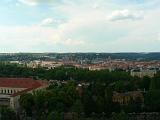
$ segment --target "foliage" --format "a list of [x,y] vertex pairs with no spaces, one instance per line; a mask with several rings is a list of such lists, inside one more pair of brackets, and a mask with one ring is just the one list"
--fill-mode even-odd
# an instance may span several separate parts
[[121,113],[115,113],[111,116],[113,116],[113,120],[128,120],[128,118],[127,114],[123,111],[119,112]]
[[0,107],[0,120],[17,120],[16,114],[12,109],[4,107]]
[[153,91],[149,91],[145,96],[145,100],[146,110],[149,111],[156,112],[160,111],[160,90],[151,90]]

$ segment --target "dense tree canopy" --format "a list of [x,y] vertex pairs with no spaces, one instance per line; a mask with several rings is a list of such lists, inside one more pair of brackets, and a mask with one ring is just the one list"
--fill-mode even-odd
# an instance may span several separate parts
[[0,107],[0,120],[17,120],[16,113],[12,110],[9,108],[4,107]]

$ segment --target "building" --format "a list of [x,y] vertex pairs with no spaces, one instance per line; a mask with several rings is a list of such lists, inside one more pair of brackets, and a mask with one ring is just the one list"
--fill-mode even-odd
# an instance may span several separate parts
[[139,91],[132,91],[130,92],[122,93],[114,92],[113,94],[112,101],[115,103],[119,103],[121,105],[128,105],[132,100],[135,101],[138,99],[141,101],[142,104],[144,101],[143,92]]
[[0,78],[0,106],[5,106],[13,108],[15,111],[19,111],[18,110],[20,106],[19,105],[19,99],[21,94],[28,93],[32,93],[34,91],[44,89],[47,87],[48,87],[48,83],[44,81],[38,80],[34,80],[31,78]]
[[157,70],[153,70],[147,69],[145,70],[142,69],[138,70],[131,70],[131,76],[134,76],[132,77],[136,76],[141,78],[145,76],[152,77],[154,77],[157,72],[155,71]]

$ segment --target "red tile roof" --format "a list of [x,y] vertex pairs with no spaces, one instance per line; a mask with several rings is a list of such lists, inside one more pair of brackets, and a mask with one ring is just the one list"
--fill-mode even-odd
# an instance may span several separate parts
[[45,81],[38,80],[34,80],[31,78],[0,78],[0,87],[4,87],[17,88],[26,88],[23,90],[18,92],[11,95],[13,97],[24,93],[28,91],[30,91],[37,88],[48,85]]
[[0,78],[0,87],[4,87],[19,88],[30,88],[39,86],[43,85],[39,82],[40,81],[34,80],[31,78]]

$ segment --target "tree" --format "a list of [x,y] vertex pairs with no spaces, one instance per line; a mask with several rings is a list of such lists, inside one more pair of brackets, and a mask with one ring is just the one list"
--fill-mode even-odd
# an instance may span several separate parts
[[64,115],[63,114],[63,113],[55,111],[56,112],[52,112],[48,115],[47,120],[63,120]]
[[80,101],[82,100],[77,99],[79,100],[76,100],[72,107],[72,111],[76,113],[77,113],[79,119],[81,113],[84,111],[82,102]]
[[149,88],[154,86],[151,86],[150,85],[151,80],[153,82],[151,78],[147,76],[144,76],[140,84],[140,88],[143,89],[148,90],[151,89]]
[[115,113],[111,116],[113,116],[113,120],[128,120],[128,118],[127,114],[123,111],[119,112],[121,113]]
[[115,82],[115,91],[122,92],[124,92],[124,87],[125,89],[124,84],[124,82],[119,80],[120,81]]
[[150,86],[149,90],[151,91],[156,89],[156,80],[154,78],[152,81],[151,79]]
[[20,98],[19,103],[20,101],[20,106],[24,109],[27,115],[32,116],[32,114],[33,108],[35,104],[33,95],[31,93],[27,93],[20,96]]
[[4,107],[0,107],[0,120],[17,120],[16,114],[12,109]]
[[149,111],[154,112],[152,111],[157,112],[159,112],[160,110],[160,90],[151,90],[153,91],[149,91],[145,96],[145,100],[144,98],[145,103],[145,107],[147,111]]

